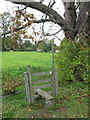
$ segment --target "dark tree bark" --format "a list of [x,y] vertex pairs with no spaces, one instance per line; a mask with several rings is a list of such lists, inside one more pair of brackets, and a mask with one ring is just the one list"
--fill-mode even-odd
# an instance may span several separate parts
[[69,31],[71,35],[74,35],[73,30],[75,29],[76,19],[77,15],[76,17],[76,13],[74,4],[76,3],[73,2],[69,3],[71,2],[64,2],[65,10],[64,16],[66,21],[67,27],[69,28],[68,33]]
[[76,28],[78,32],[79,33],[83,32],[88,33],[90,29],[90,2],[80,2],[80,6],[79,10],[80,10],[78,18],[76,24]]

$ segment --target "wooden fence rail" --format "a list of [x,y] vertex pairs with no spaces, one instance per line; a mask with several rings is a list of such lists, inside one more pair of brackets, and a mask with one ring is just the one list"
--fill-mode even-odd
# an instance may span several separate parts
[[48,84],[37,86],[33,86],[33,89],[44,88],[52,87],[52,83],[49,84]]
[[33,76],[37,76],[44,75],[48,75],[52,74],[51,70],[50,72],[45,72],[35,73],[31,75]]
[[48,80],[45,79],[43,80],[41,80],[32,82],[32,84],[36,84],[45,83],[52,82],[52,79],[46,79]]

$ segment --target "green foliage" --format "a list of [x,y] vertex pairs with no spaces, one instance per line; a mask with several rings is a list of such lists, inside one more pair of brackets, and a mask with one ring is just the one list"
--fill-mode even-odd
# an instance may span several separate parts
[[[43,41],[39,41],[37,46],[39,50],[40,49],[42,51],[47,52],[52,50],[52,40],[48,41],[50,42]],[[54,45],[54,49],[57,50],[58,48],[55,43]]]
[[27,40],[24,42],[25,46],[26,47],[31,47],[33,44],[28,40]]
[[58,57],[57,55],[56,60],[58,68],[59,83],[60,85],[60,81],[62,83],[66,83],[71,81],[75,82],[76,81],[83,81],[88,82],[88,61],[87,63],[88,55],[88,51],[87,40],[85,36],[86,35],[79,36],[80,38],[78,39],[81,39],[77,42],[76,43],[76,38],[71,40],[65,38],[62,42],[60,46],[60,53],[58,53]]

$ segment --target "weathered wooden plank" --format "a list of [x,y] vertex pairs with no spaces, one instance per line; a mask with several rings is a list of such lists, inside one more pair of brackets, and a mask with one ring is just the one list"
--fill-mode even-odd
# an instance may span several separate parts
[[31,76],[30,65],[28,65],[28,73],[29,79],[28,77],[29,81],[29,86],[30,92],[31,102],[33,102],[32,89],[32,85]]
[[35,89],[34,91],[40,95],[48,100],[53,99],[53,96],[50,95],[40,89]]
[[54,106],[54,100],[53,99],[47,100],[46,98],[46,106],[44,107],[49,108]]
[[54,78],[55,80],[54,76],[55,78],[55,73],[54,60],[54,40],[52,38],[52,62],[53,74],[53,96],[55,96],[55,86],[54,88],[55,84],[54,86],[55,81]]
[[55,75],[53,75],[53,97],[55,97]]
[[47,88],[52,86],[52,83],[49,83],[51,84],[47,84],[38,86],[32,86],[34,90],[40,88]]
[[49,72],[44,72],[36,73],[32,74],[32,76],[36,76],[45,75],[49,75],[53,73],[50,71]]
[[24,72],[24,77],[25,83],[26,95],[28,105],[30,105],[31,102],[30,95],[29,87],[28,78],[27,72]]
[[57,68],[55,68],[55,95],[56,97],[58,93],[57,92],[57,78],[58,80]]
[[46,83],[51,82],[52,82],[52,79],[50,79],[44,80],[46,79],[42,80],[32,82],[32,84]]
[[53,95],[54,97],[57,96],[57,78],[58,80],[57,75],[57,68],[55,68],[55,72],[53,80]]

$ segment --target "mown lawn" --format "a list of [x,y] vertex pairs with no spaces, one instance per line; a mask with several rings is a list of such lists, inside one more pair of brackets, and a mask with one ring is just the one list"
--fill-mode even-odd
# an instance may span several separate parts
[[[3,115],[2,113],[3,118],[84,118],[84,119],[88,118],[88,88],[87,84],[79,82],[75,83],[71,83],[64,85],[59,85],[58,88],[58,96],[55,98],[54,107],[47,109],[45,107],[45,100],[43,99],[37,99],[29,106],[27,106],[27,102],[25,98],[26,96],[25,92],[19,93],[21,94],[6,95],[5,96],[3,92],[3,102],[2,107]],[[16,78],[18,75],[20,80],[22,76],[22,80],[23,82],[23,72],[27,71],[27,65],[30,64],[32,73],[36,72],[47,71],[52,70],[52,54],[50,53],[31,52],[15,52],[12,51],[8,52],[3,52],[2,55],[2,62],[3,60],[2,69],[3,77],[2,82],[7,81],[10,77],[7,76],[15,76]],[[23,83],[23,84],[16,88],[18,90],[23,90],[25,86],[24,85],[24,81]]]

